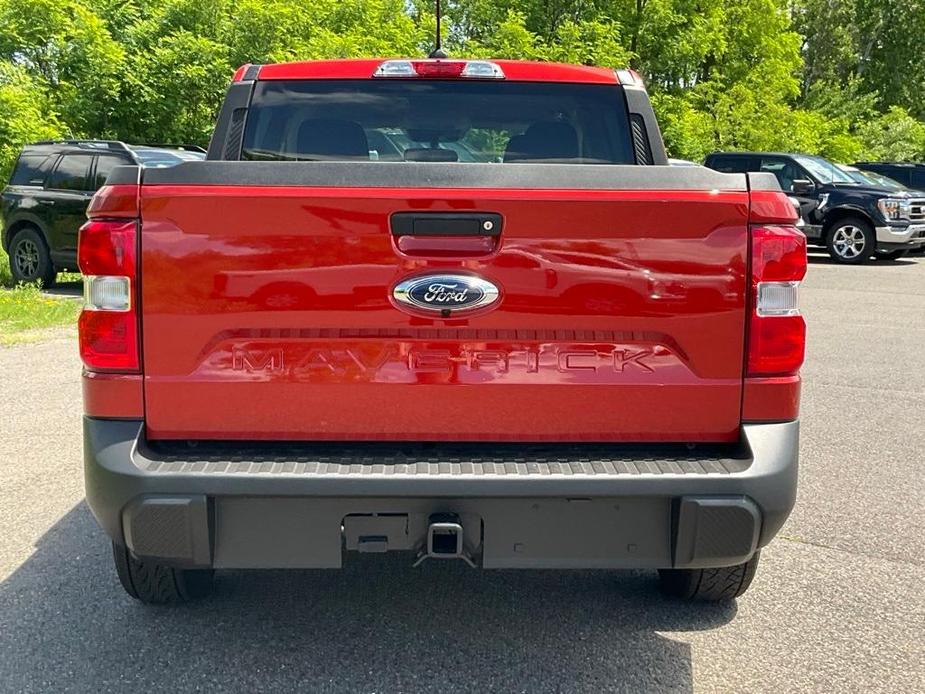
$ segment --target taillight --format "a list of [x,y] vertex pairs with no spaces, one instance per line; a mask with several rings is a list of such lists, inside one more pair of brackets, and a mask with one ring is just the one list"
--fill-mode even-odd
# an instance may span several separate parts
[[79,320],[79,344],[81,357],[87,369],[93,371],[137,372],[139,368],[138,318],[134,293],[137,274],[136,267],[136,221],[91,219],[79,230],[78,265],[84,277],[84,305]]
[[751,228],[751,293],[752,309],[750,317],[748,348],[748,376],[775,376],[796,374],[804,361],[805,347],[805,323],[798,306],[799,287],[807,268],[805,235],[791,226],[756,226]]
[[381,63],[373,73],[373,77],[388,77],[449,78],[492,79],[503,79],[505,75],[498,64],[488,61],[454,61],[438,59],[432,60],[388,60]]

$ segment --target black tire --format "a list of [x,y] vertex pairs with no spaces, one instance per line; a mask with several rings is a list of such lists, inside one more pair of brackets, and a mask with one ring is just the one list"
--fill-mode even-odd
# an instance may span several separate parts
[[750,560],[742,564],[727,567],[704,569],[668,569],[659,571],[662,590],[670,596],[688,600],[715,601],[725,601],[734,599],[745,593],[754,578],[758,565],[760,552],[756,552]]
[[13,237],[9,247],[9,254],[11,273],[16,282],[32,283],[39,282],[46,288],[54,285],[57,272],[52,262],[47,244],[39,230],[31,226],[20,229]]
[[210,569],[178,569],[136,558],[123,546],[113,543],[114,562],[119,579],[126,592],[132,597],[144,603],[161,605],[184,602],[207,596],[212,590],[214,572]]
[[826,247],[832,259],[841,264],[857,265],[869,262],[874,254],[876,246],[876,235],[873,226],[864,219],[857,217],[846,217],[835,222],[828,230],[826,236]]
[[896,261],[908,255],[909,251],[908,249],[901,249],[903,250],[885,251],[877,251],[875,255],[877,260]]

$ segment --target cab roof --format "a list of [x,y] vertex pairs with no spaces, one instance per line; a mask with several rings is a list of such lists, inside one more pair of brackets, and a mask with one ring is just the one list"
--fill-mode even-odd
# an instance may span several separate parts
[[[390,59],[337,59],[257,65],[243,65],[235,72],[234,81],[251,80],[342,79],[371,79],[378,66]],[[558,82],[568,83],[621,84],[616,71],[609,68],[543,62],[508,60],[493,60],[492,62],[502,69],[505,79],[511,81]],[[410,59],[414,62],[466,62],[463,57],[437,61]]]

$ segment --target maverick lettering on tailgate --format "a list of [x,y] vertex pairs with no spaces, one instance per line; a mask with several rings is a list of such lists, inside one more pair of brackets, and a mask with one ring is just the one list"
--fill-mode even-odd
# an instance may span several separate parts
[[282,347],[251,345],[232,345],[230,364],[224,349],[217,352],[210,361],[213,366],[247,374],[284,374],[291,378],[319,381],[332,380],[407,381],[419,374],[453,372],[464,381],[467,373],[474,375],[480,383],[492,375],[501,380],[507,375],[514,377],[533,374],[542,380],[542,374],[570,373],[592,377],[595,381],[606,380],[608,374],[617,377],[630,371],[640,374],[652,374],[659,368],[677,364],[677,357],[663,346],[579,345],[539,345],[511,347],[473,347],[413,346],[406,343],[397,343],[372,349],[360,345],[339,347],[292,344]]

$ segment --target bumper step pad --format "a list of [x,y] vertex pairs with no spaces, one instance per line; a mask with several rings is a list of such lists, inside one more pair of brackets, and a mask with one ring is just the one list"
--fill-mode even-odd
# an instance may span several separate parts
[[684,474],[735,474],[748,468],[751,458],[741,445],[710,445],[689,447],[684,445],[645,446],[594,444],[527,445],[500,443],[456,444],[452,443],[414,444],[391,443],[251,444],[199,442],[194,445],[183,442],[148,442],[136,452],[135,464],[146,472],[166,474],[213,474],[323,476],[409,475],[414,476],[538,476],[561,475],[606,476]]

